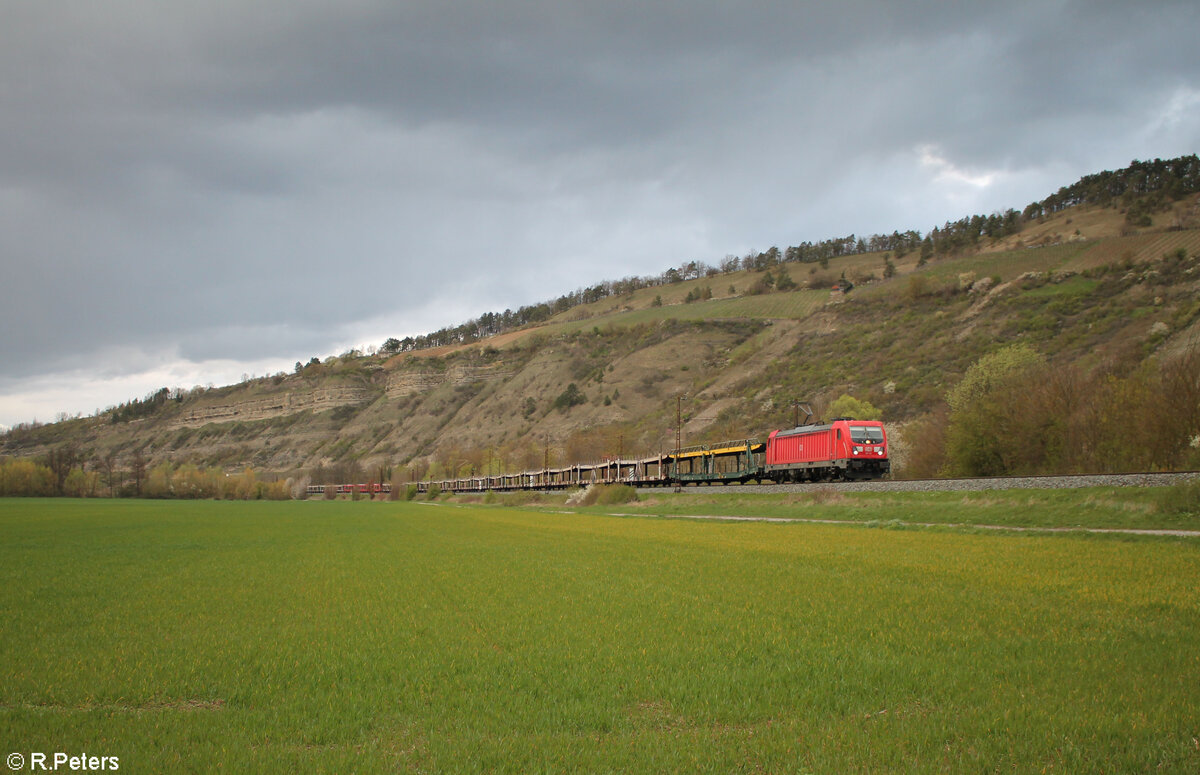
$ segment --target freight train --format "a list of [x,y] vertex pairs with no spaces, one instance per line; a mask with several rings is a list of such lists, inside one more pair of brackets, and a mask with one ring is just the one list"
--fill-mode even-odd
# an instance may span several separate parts
[[370,483],[348,484],[309,484],[306,492],[310,496],[318,496],[325,495],[328,489],[334,494],[348,494],[371,495],[388,494],[392,491],[389,483],[372,482]]
[[887,435],[882,423],[840,418],[827,423],[810,424],[770,432],[765,442],[755,438],[686,447],[639,459],[623,459],[491,476],[477,476],[416,483],[419,492],[428,492],[431,487],[453,492],[566,489],[594,484],[622,483],[640,487],[741,483],[864,480],[882,477],[890,472]]

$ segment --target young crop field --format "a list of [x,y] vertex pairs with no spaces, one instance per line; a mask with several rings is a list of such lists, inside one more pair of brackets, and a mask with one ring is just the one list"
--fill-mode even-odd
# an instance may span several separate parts
[[0,743],[6,753],[58,752],[118,757],[122,772],[569,772],[1195,772],[1200,770],[1200,541],[876,529],[809,524],[724,523],[417,503],[68,501],[0,499]]
[[1127,259],[1137,258],[1143,261],[1151,261],[1159,259],[1164,255],[1183,249],[1189,255],[1200,255],[1200,230],[1191,229],[1177,232],[1161,232],[1122,237],[1099,241],[1084,254],[1080,256],[1079,269],[1119,263]]
[[944,281],[956,281],[960,274],[974,272],[978,278],[995,275],[1005,282],[1012,281],[1025,272],[1042,271],[1054,271],[1071,262],[1084,251],[1091,247],[1090,243],[1078,242],[1050,246],[989,253],[981,253],[973,256],[932,264],[926,275]]

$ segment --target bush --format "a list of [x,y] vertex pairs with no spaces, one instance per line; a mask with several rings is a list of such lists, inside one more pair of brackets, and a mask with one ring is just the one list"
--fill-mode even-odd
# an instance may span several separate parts
[[94,497],[99,490],[100,478],[98,472],[76,468],[69,471],[64,484],[64,495],[71,497]]
[[50,496],[54,494],[55,485],[53,472],[46,466],[29,459],[16,458],[12,459],[0,460],[0,496]]
[[953,412],[962,412],[972,408],[973,404],[1001,385],[1013,374],[1019,373],[1044,362],[1040,355],[1028,345],[1016,343],[981,358],[969,368],[958,385],[948,392],[947,401]]
[[430,501],[436,500],[441,494],[441,489],[439,485],[434,483],[429,486],[426,495],[426,499]]
[[1089,373],[1077,366],[1048,363],[1026,346],[1016,344],[980,359],[947,395],[949,414],[945,432],[946,474],[976,476],[1060,473],[1180,470],[1193,467],[1200,458],[1200,350],[1163,362],[1148,361],[1124,376],[1104,369]]
[[546,501],[547,497],[543,493],[536,491],[517,491],[499,494],[499,504],[508,507],[516,507],[534,504],[540,504]]
[[751,285],[746,291],[746,295],[762,295],[770,292],[774,285],[774,280],[768,271],[764,277],[760,278]]
[[561,410],[566,410],[572,407],[586,402],[586,397],[575,383],[570,383],[565,391],[556,398],[553,403],[553,408]]
[[862,421],[877,421],[882,419],[882,412],[868,401],[856,399],[848,394],[843,394],[831,404],[828,410],[829,417],[846,417]]
[[889,430],[890,453],[893,458],[893,477],[900,479],[935,478],[946,465],[946,430],[948,423],[948,408],[942,404],[933,411],[910,423],[899,434]]
[[946,394],[950,412],[946,436],[947,467],[945,473],[952,476],[993,476],[1038,472],[1044,461],[1043,450],[1029,444],[1029,440],[1055,438],[1048,427],[1031,433],[1028,420],[1035,414],[1026,407],[1020,412],[1013,412],[1013,396],[1029,396],[1030,388],[1047,376],[1044,360],[1030,347],[1018,343],[983,357],[968,369],[962,380]]
[[909,276],[905,287],[904,296],[908,301],[914,301],[931,295],[936,292],[934,285],[930,278],[922,274],[915,274]]

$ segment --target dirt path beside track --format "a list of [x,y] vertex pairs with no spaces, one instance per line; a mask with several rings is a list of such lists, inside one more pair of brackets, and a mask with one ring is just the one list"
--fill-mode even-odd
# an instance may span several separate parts
[[667,519],[689,519],[723,521],[792,523],[802,523],[876,527],[880,526],[969,529],[1021,532],[1114,534],[1162,536],[1184,538],[1200,538],[1200,530],[1066,527],[1037,527],[960,523],[938,523],[893,521],[884,523],[867,521],[802,518],[713,515],[670,515],[656,514],[610,513],[609,516],[628,517],[651,517]]

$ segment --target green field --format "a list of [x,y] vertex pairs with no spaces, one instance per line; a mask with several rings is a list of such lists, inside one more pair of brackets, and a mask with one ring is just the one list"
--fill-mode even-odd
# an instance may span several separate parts
[[0,745],[5,753],[43,751],[119,756],[121,772],[462,772],[1200,772],[1200,541],[894,530],[808,524],[720,523],[407,503],[64,501],[0,499]]

